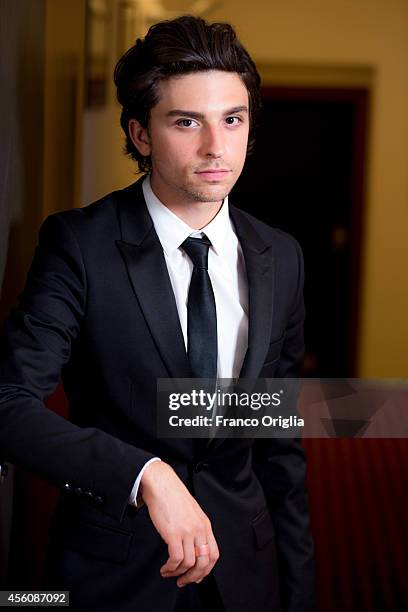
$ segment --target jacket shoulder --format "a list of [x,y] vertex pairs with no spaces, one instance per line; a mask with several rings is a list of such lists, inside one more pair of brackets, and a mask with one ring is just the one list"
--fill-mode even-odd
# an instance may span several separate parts
[[107,235],[111,236],[117,233],[116,238],[120,238],[119,232],[118,215],[118,206],[120,202],[134,186],[133,184],[123,189],[114,191],[85,206],[57,212],[50,215],[43,221],[40,231],[40,237],[49,236],[53,234],[56,239],[60,236],[72,235],[80,244],[89,245],[99,241]]
[[116,210],[122,189],[108,194],[93,202],[84,206],[67,210],[57,212],[50,215],[45,219],[44,223],[51,223],[71,226],[80,228],[82,224],[86,225],[91,221],[95,222],[116,216]]

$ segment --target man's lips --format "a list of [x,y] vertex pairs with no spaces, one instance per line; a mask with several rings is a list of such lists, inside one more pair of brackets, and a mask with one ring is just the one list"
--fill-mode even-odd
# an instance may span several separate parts
[[200,177],[212,180],[218,180],[226,177],[231,171],[227,169],[205,169],[196,172]]

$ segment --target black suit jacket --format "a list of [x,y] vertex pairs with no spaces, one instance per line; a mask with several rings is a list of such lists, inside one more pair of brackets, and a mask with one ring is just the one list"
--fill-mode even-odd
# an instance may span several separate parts
[[[213,440],[198,458],[192,439],[158,439],[156,435],[156,378],[189,377],[190,371],[175,301],[161,246],[144,202],[140,180],[127,188],[113,193],[90,206],[50,215],[41,228],[39,242],[20,303],[5,324],[0,371],[0,448],[2,457],[37,473],[63,491],[53,523],[47,580],[49,585],[70,590],[73,609],[106,610],[172,611],[178,592],[174,579],[162,579],[158,570],[167,558],[167,548],[151,523],[146,505],[137,511],[127,504],[135,478],[147,460],[157,455],[173,466],[210,518],[221,556],[213,571],[227,612],[274,612],[282,609],[297,612],[312,611],[313,549],[309,531],[305,484],[305,458],[299,443],[291,439]],[[241,371],[241,377],[283,377],[295,375],[303,354],[303,269],[300,248],[294,239],[232,206],[229,210],[244,254],[249,286],[249,345]],[[43,400],[54,391],[61,376],[70,404],[70,422],[44,408]]]

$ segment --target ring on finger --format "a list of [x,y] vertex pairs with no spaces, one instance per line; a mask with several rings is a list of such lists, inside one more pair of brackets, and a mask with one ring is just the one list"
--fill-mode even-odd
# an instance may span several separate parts
[[195,551],[196,557],[200,557],[209,556],[209,544],[207,543],[205,544],[199,545],[195,545]]

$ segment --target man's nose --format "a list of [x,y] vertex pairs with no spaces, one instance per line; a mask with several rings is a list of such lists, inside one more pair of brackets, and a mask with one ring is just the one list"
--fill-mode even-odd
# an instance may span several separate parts
[[223,156],[225,152],[225,144],[224,135],[222,129],[218,126],[207,126],[204,133],[201,148],[202,155],[206,157],[218,158]]

